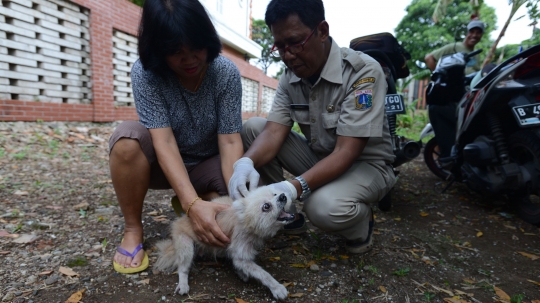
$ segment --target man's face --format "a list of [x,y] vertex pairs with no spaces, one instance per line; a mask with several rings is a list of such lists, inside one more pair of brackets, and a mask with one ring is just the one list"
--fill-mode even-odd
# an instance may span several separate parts
[[479,28],[472,28],[468,33],[466,37],[465,38],[465,42],[464,44],[470,48],[474,48],[474,47],[481,39],[483,35],[483,31]]
[[[328,28],[323,21],[316,29],[314,33],[305,43],[303,51],[296,54],[292,54],[288,51],[281,55],[283,61],[288,68],[299,78],[307,78],[320,73],[327,59],[325,56],[325,47],[324,43],[328,38]],[[303,24],[297,15],[291,15],[285,19],[272,24],[271,29],[274,39],[274,43],[277,48],[281,49],[304,42],[314,29],[310,28]]]

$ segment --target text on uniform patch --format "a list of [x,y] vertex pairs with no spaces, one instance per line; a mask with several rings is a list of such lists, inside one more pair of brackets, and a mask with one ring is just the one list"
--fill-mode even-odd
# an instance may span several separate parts
[[375,82],[375,78],[373,77],[366,77],[368,78],[363,78],[356,81],[352,86],[353,89],[357,87],[362,84],[367,83],[373,83]]

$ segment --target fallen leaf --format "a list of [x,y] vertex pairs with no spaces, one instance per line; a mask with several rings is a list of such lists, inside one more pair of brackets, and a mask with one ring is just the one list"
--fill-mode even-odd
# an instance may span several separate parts
[[526,280],[538,286],[540,286],[540,282],[538,282],[531,280]]
[[50,209],[56,210],[60,210],[64,208],[62,206],[48,205],[49,206],[45,206],[45,208]]
[[303,297],[304,294],[302,293],[297,293],[293,294],[289,294],[288,297],[295,298],[299,298]]
[[13,239],[13,243],[25,244],[34,242],[35,241],[40,238],[40,236],[32,234],[22,234],[22,235],[14,240]]
[[540,300],[534,300],[532,301],[530,302],[532,303],[540,303]]
[[10,251],[0,251],[0,255],[6,255],[10,253]]
[[393,219],[396,221],[401,221],[402,219],[398,217]]
[[478,237],[482,237],[483,236],[483,232],[479,231],[478,231],[476,235]]
[[65,302],[66,303],[76,303],[80,302],[86,289],[83,288],[82,290],[78,291],[77,292],[72,294]]
[[337,259],[337,258],[330,256],[328,256],[328,260],[336,261]]
[[345,255],[340,255],[340,259],[349,259],[349,256]]
[[443,300],[448,303],[470,303],[470,301],[463,300],[458,297],[454,297],[450,298],[444,298]]
[[70,268],[68,267],[64,267],[60,266],[59,271],[61,273],[67,276],[80,276],[79,274],[74,271]]
[[529,236],[536,236],[536,234],[532,233],[524,233],[524,235]]
[[291,267],[300,268],[304,268],[306,267],[305,264],[290,264]]
[[384,293],[388,292],[387,291],[385,287],[383,286],[379,286],[379,289]]
[[496,294],[501,300],[510,301],[511,299],[508,294],[507,294],[501,289],[497,287],[494,287]]
[[519,239],[516,235],[512,235],[512,240],[518,241]]
[[425,217],[429,215],[427,212],[420,212],[420,216]]
[[142,284],[149,285],[150,281],[150,279],[144,279],[139,282]]
[[437,290],[445,293],[451,296],[455,296],[453,295],[455,294],[450,291],[442,288],[440,288],[434,285],[431,285],[433,288]]
[[54,270],[47,270],[49,271],[44,271],[38,274],[38,276],[49,275],[54,272],[52,271]]
[[30,194],[26,191],[24,191],[18,190],[14,192],[15,195],[22,196],[27,196]]
[[0,230],[0,237],[3,237],[16,238],[20,236],[17,234],[11,234],[8,232],[4,230]]
[[163,215],[160,216],[152,217],[153,220],[159,222],[163,222],[168,221],[168,220],[167,216]]
[[235,298],[236,302],[239,303],[250,303],[244,300],[239,298]]
[[463,282],[464,281],[467,283],[471,284],[475,284],[476,282],[475,280],[466,278],[463,278]]
[[316,264],[316,261],[313,260],[309,262],[304,266],[307,268],[308,268],[312,265]]
[[540,259],[540,257],[535,255],[524,252],[517,252],[520,254],[524,256],[529,258],[534,261],[535,260]]
[[514,230],[518,229],[517,228],[513,226],[508,225],[504,225],[504,227]]
[[437,212],[437,215],[441,217],[444,217],[444,214],[440,213],[442,212]]
[[157,211],[150,211],[152,212],[148,212],[147,215],[152,216],[156,216],[160,213]]
[[280,261],[280,257],[273,257],[269,258],[270,261],[273,262]]
[[294,283],[292,282],[286,282],[282,284],[283,286],[287,288],[287,287],[292,286],[294,286]]

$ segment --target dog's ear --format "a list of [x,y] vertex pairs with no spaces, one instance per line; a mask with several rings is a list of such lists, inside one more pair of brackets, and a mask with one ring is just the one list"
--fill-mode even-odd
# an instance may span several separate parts
[[243,219],[244,218],[246,206],[245,207],[244,200],[246,198],[241,198],[236,200],[232,203],[232,207],[239,218],[239,219]]

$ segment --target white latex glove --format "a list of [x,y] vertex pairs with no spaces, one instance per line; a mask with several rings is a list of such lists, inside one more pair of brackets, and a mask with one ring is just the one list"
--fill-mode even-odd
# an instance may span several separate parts
[[255,170],[253,162],[250,158],[246,157],[242,157],[234,163],[233,168],[233,173],[229,182],[229,193],[230,197],[234,200],[247,196],[248,193],[247,184],[249,181],[249,191],[256,189],[258,186],[260,176],[258,172]]
[[297,199],[297,191],[295,187],[291,182],[287,181],[281,181],[283,182],[274,183],[267,186],[273,189],[275,193],[284,193],[290,197],[292,202],[293,201]]

